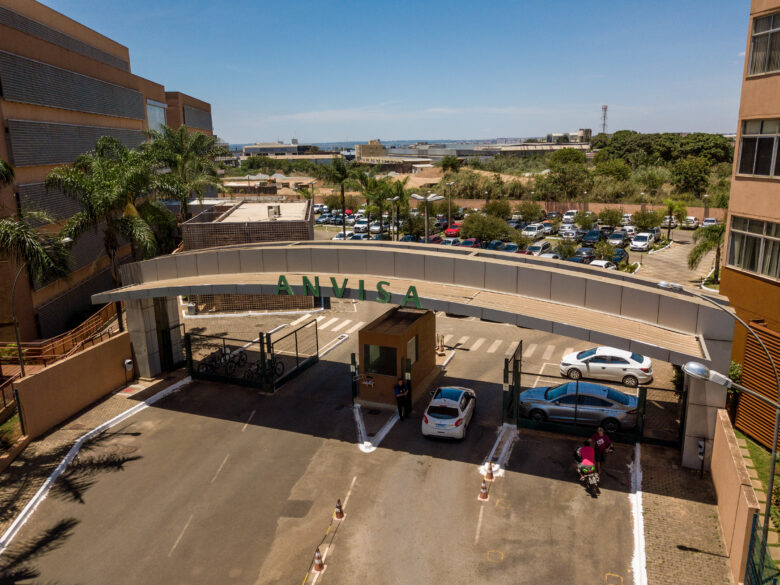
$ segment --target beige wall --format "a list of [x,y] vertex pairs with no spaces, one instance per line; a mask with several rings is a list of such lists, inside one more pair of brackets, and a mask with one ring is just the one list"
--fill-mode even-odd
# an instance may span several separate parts
[[[129,333],[124,332],[77,354],[14,383],[14,387],[18,392],[26,434],[33,438],[40,436],[105,395],[126,383],[126,377],[123,361],[131,356]],[[89,372],[90,376],[85,376],[85,372]]]
[[754,491],[731,424],[727,412],[721,409],[717,414],[717,422],[712,453],[711,473],[716,492],[719,519],[734,581],[740,584],[744,578],[753,516],[759,512],[759,505]]

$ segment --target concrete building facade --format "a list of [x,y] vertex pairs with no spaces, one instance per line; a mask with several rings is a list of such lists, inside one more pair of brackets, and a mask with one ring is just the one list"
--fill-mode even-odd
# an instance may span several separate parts
[[[77,204],[60,192],[48,191],[43,184],[52,168],[71,163],[80,155],[94,148],[96,140],[103,135],[113,136],[129,147],[136,147],[146,139],[146,130],[167,123],[175,127],[192,119],[196,128],[211,133],[210,105],[183,94],[166,92],[163,85],[132,74],[128,48],[33,0],[0,0],[0,123],[4,136],[0,141],[0,157],[14,166],[16,177],[13,185],[0,189],[0,217],[31,211],[45,211],[61,224],[79,210]],[[54,335],[68,328],[74,315],[89,308],[90,295],[111,287],[112,283],[100,234],[90,233],[79,239],[72,248],[72,274],[67,278],[48,283],[36,283],[22,275],[16,290],[15,303],[22,339],[26,340]],[[18,269],[13,262],[0,261],[0,339],[13,339],[10,291],[12,280]],[[130,256],[129,245],[120,249],[121,259]]]

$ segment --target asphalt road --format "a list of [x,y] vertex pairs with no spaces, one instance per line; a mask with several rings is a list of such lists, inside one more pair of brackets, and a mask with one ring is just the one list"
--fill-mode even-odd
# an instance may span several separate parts
[[[470,386],[478,392],[478,410],[464,442],[427,441],[420,436],[420,404],[410,420],[396,424],[373,454],[358,450],[349,390],[348,360],[357,343],[356,334],[271,397],[244,388],[197,382],[128,420],[119,430],[84,454],[83,460],[112,453],[138,458],[114,473],[92,472],[84,465],[82,503],[61,493],[44,501],[18,537],[17,543],[36,537],[59,520],[73,517],[78,523],[71,535],[35,563],[43,582],[102,584],[314,583],[352,584],[377,583],[482,582],[521,584],[605,583],[609,573],[629,581],[632,528],[627,490],[630,449],[622,446],[606,466],[600,498],[590,498],[576,479],[572,455],[578,441],[570,437],[522,430],[505,474],[492,484],[489,502],[476,500],[481,480],[477,468],[491,450],[500,422],[501,371],[504,353],[522,337],[531,368],[556,360],[568,346],[581,347],[582,343],[516,327],[461,319],[439,318],[438,326],[456,353],[442,381]],[[380,311],[374,303],[343,305],[326,319],[349,319],[342,332]],[[315,547],[321,544],[328,570],[316,577],[307,574]],[[346,520],[333,523],[331,517],[337,497],[345,501]],[[323,344],[339,334],[323,330]],[[608,547],[598,535],[608,535]],[[231,327],[225,320],[212,324]]]

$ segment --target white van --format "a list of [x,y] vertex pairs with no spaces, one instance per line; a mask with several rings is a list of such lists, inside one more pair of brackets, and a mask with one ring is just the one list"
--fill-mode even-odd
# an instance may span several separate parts
[[577,210],[569,210],[564,213],[562,220],[563,223],[574,223],[576,214],[578,213]]

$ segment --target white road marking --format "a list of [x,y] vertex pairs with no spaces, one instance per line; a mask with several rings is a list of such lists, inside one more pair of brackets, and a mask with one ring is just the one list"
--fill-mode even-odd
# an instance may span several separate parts
[[451,334],[447,334],[443,339],[443,344],[447,345],[446,344],[453,338],[453,335]]
[[171,556],[183,537],[184,534],[194,517],[194,514],[191,514],[178,537],[169,552],[167,556],[171,558]]
[[349,324],[352,323],[352,319],[345,319],[340,323],[333,327],[331,331],[336,332],[340,330]]
[[304,321],[310,317],[310,314],[307,313],[307,314],[291,322],[290,325],[296,325]]
[[480,507],[480,508],[476,530],[474,542],[475,546],[478,543],[480,535],[483,518],[484,506]]
[[221,464],[212,478],[210,482],[212,485],[223,468],[227,461],[230,455],[231,454],[227,454]]
[[288,326],[287,325],[283,323],[272,329],[272,330],[268,332],[269,335],[274,333]]
[[640,459],[640,444],[636,442],[634,460],[629,466],[632,472],[631,492],[629,498],[632,509],[634,544],[634,549],[632,559],[632,571],[635,585],[647,585],[646,557],[643,518],[642,491],[642,475]]
[[546,348],[542,357],[543,360],[547,360],[551,358],[553,353],[555,350],[555,346],[553,345],[548,345]]
[[507,355],[513,355],[519,344],[519,341],[514,341],[516,342],[512,342],[506,352]]
[[469,339],[469,337],[467,336],[463,336],[458,340],[457,345],[462,346],[466,344]]
[[316,319],[318,326],[319,327],[322,322],[328,318],[325,316],[321,316]]
[[327,344],[319,350],[318,356],[321,357],[325,355],[331,351],[336,347],[344,342],[349,339],[349,335],[345,334],[340,334],[339,336],[332,340]]
[[549,377],[544,375],[543,373],[546,366],[559,366],[559,364],[557,364],[549,362],[544,362],[546,363],[543,363],[539,371],[540,371],[539,375],[537,376],[533,385],[533,387],[537,387],[542,377]]
[[442,367],[446,368],[446,367],[449,363],[454,357],[455,356],[455,352],[454,349],[446,359],[442,365]]
[[477,351],[483,344],[486,340],[486,338],[480,338],[475,341],[475,343],[471,346],[470,350],[473,351]]
[[353,415],[355,420],[357,433],[358,443],[362,446],[368,443],[367,438],[365,426],[363,421],[361,408],[359,404],[353,405]]
[[354,409],[356,422],[358,426],[358,438],[360,450],[366,453],[372,453],[378,446],[399,419],[399,415],[394,413],[371,440],[367,440],[365,429],[359,405],[355,405]]
[[526,358],[530,358],[535,352],[538,347],[538,344],[534,343],[530,344],[529,344],[524,352],[523,357]]
[[357,476],[353,476],[353,478],[350,487],[342,505],[342,508],[346,508],[347,504],[348,501],[353,489],[357,479]]
[[249,416],[246,422],[243,426],[241,430],[242,434],[245,431],[256,412],[256,410],[253,410]]
[[490,346],[487,351],[487,353],[495,353],[503,342],[503,340],[495,340]]
[[565,350],[563,355],[567,355],[573,352],[574,350],[574,348],[572,347],[567,347]]
[[361,321],[356,324],[345,332],[349,334],[353,333],[365,325],[366,323]]
[[336,318],[333,318],[327,322],[319,326],[320,329],[325,329],[329,327],[341,319],[337,318],[339,317],[334,317]]

